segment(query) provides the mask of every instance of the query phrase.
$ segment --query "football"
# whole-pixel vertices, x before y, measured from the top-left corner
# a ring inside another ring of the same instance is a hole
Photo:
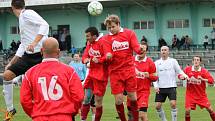
[[[97,16],[101,14],[103,10],[103,7],[101,3],[97,1],[93,1],[89,3],[88,6],[88,10],[89,14],[93,16]]]

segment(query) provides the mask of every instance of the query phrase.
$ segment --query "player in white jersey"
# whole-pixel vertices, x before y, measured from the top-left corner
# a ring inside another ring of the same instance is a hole
[[[157,81],[153,83],[156,91],[156,98],[155,96],[156,108],[157,112],[162,121],[167,121],[164,111],[162,108],[162,103],[165,102],[166,98],[167,97],[168,97],[170,101],[171,109],[172,121],[177,121],[177,117],[176,98],[176,86],[177,88],[176,80],[176,76],[179,74],[181,74],[180,78],[186,78],[187,76],[181,69],[176,59],[172,58],[169,57],[169,49],[167,46],[163,46],[161,47],[161,51],[160,53],[161,57],[159,60],[155,61],[156,69],[157,69],[158,79]]]

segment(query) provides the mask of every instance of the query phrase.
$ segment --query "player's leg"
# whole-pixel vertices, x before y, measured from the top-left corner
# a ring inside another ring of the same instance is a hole
[[[176,104],[176,100],[170,100],[171,110],[172,121],[177,121],[177,111]]]
[[[210,106],[206,108],[209,113],[212,120],[213,121],[215,121],[215,113],[212,107],[213,106]]]
[[[147,107],[141,107],[139,110],[139,119],[142,121],[148,121],[147,112]]]
[[[126,92],[128,93],[128,97],[130,100],[130,108],[132,113],[133,119],[133,121],[138,121],[139,117],[138,106],[136,92]]]
[[[102,100],[103,102],[103,96],[101,96],[95,95],[95,102],[96,108],[95,121],[100,121],[101,119],[101,118],[103,111]]]
[[[127,121],[125,115],[124,107],[123,102],[124,98],[123,100],[124,96],[123,98],[124,87],[123,84],[124,86],[123,82],[124,83],[121,79],[120,81],[119,75],[115,73],[111,73],[110,76],[110,78],[111,92],[114,96],[115,100],[115,106],[119,117],[121,121]]]
[[[96,108],[95,103],[95,96],[93,95],[90,102],[91,109],[92,115],[92,121],[96,120],[95,119]]]
[[[124,96],[123,98],[123,93],[119,93],[121,94],[114,94],[115,100],[115,104],[117,112],[121,121],[127,121],[125,115],[124,107],[123,103],[124,99],[123,100]]]
[[[86,88],[88,89],[85,89],[85,94],[83,103],[81,109],[81,119],[82,121],[86,121],[88,113],[89,113],[90,107],[90,103],[93,93],[92,95],[92,90],[90,88]]]
[[[130,108],[132,113],[133,119],[133,121],[138,121],[139,119],[138,105],[137,100],[137,92],[136,94],[137,88],[137,82],[136,77],[133,77],[133,76],[125,80],[125,90],[127,91],[129,100],[130,100]]]
[[[6,121],[11,119],[11,117],[12,119],[14,114],[15,116],[16,111],[14,107],[13,106],[13,85],[12,81],[14,77],[15,78],[16,76],[12,71],[8,70],[6,70],[3,75],[3,93],[5,101],[6,107],[7,107],[7,111],[5,115],[5,119],[4,120]]]
[[[190,119],[190,113],[191,109],[190,108],[186,108],[185,111],[185,121],[190,121],[191,117]]]
[[[176,100],[176,88],[172,88],[170,89],[169,89],[168,93],[168,97],[170,101],[171,111],[172,121],[177,121],[177,113]]]
[[[164,93],[162,93],[162,89],[160,89],[160,93],[156,93],[155,100],[156,104],[156,108],[158,116],[160,117],[162,121],[167,121],[164,110],[162,108],[162,103],[165,102],[167,95]]]
[[[100,121],[101,119],[101,118],[103,111],[103,103],[102,105],[103,101],[103,97],[106,91],[107,82],[109,81],[105,80],[107,81],[99,80],[94,80],[93,85],[94,89],[93,87],[93,93],[95,96],[95,102],[96,108],[95,121]]]

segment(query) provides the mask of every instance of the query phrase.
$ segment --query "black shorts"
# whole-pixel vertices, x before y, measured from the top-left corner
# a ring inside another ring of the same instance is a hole
[[[11,65],[8,69],[9,70],[13,72],[17,76],[24,74],[25,72],[33,66],[37,64],[42,62],[42,56],[40,52],[32,54],[23,53],[25,54],[15,63]]]
[[[159,94],[156,93],[155,102],[165,102],[167,96],[169,99],[170,100],[176,100],[176,93],[177,95],[176,87],[172,87],[174,88],[162,88],[158,89],[160,90]]]

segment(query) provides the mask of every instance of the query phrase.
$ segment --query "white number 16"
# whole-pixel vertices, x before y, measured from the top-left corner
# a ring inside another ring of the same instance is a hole
[[[42,93],[43,93],[44,100],[49,100],[49,98],[52,100],[57,100],[61,99],[63,95],[63,91],[61,86],[60,85],[56,83],[58,77],[57,76],[53,76],[51,79],[51,81],[47,90],[46,79],[46,77],[39,77],[38,82],[39,83],[41,84]],[[58,92],[54,93],[54,91],[55,90]]]

